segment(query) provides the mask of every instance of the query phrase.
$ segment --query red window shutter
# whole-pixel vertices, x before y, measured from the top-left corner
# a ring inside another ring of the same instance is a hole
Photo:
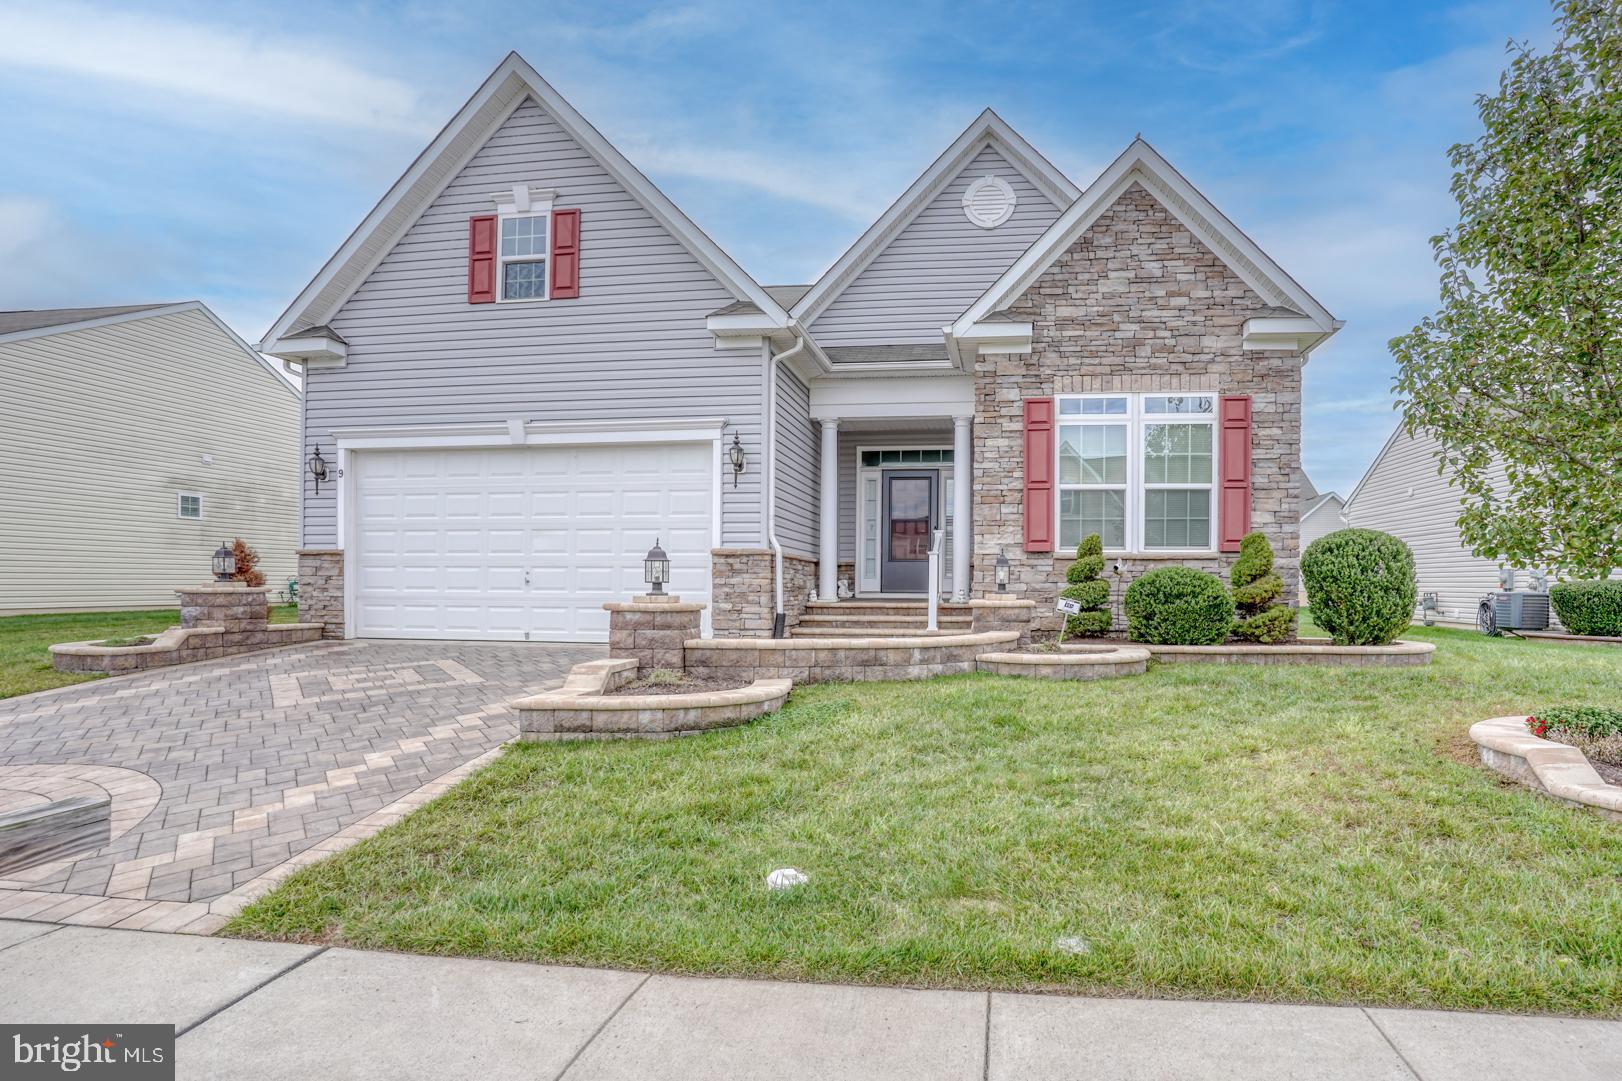
[[[1221,396],[1220,415],[1219,551],[1228,552],[1239,551],[1241,539],[1251,531],[1252,421],[1252,401],[1249,395]]]
[[[552,219],[552,240],[551,247],[552,279],[550,295],[554,299],[570,299],[579,297],[579,232],[581,211],[577,209],[553,210]]]
[[[468,303],[493,303],[496,298],[496,245],[497,219],[495,215],[471,217],[469,225]]]
[[[1024,548],[1028,552],[1053,551],[1055,540],[1055,507],[1053,480],[1055,463],[1054,398],[1027,398],[1024,403]]]

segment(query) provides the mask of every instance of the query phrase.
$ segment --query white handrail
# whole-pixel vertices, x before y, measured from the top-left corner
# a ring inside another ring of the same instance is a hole
[[[927,630],[932,632],[938,629],[938,611],[942,569],[941,560],[944,531],[937,528],[933,533],[932,540],[928,554],[928,603]]]

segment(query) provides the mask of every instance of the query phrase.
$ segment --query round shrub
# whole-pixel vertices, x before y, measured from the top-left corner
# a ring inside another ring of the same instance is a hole
[[[1622,579],[1559,582],[1550,588],[1550,601],[1563,626],[1572,634],[1607,636],[1622,636]]]
[[[1219,577],[1189,567],[1173,566],[1151,571],[1136,579],[1125,593],[1125,608],[1131,640],[1156,644],[1202,645],[1217,644],[1226,639],[1233,625],[1235,612],[1234,600]]]
[[[1338,644],[1383,645],[1390,643],[1411,623],[1417,598],[1413,556],[1408,546],[1395,536],[1374,530],[1351,528],[1331,533],[1311,543],[1301,558],[1301,573],[1306,587],[1312,620]]]

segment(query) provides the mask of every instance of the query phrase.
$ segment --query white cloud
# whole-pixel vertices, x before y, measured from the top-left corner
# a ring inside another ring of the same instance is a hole
[[[894,170],[887,168],[874,172],[859,169],[841,170],[835,162],[824,161],[815,166],[790,160],[779,154],[701,146],[690,143],[679,145],[632,143],[624,148],[628,157],[649,172],[670,174],[749,187],[775,197],[820,207],[852,219],[869,221],[886,205],[875,192],[881,177],[887,178]]]
[[[214,107],[226,106],[343,127],[366,128],[426,135],[437,126],[424,112],[421,95],[404,81],[366,71],[354,60],[310,42],[271,38],[241,30],[154,15],[124,13],[72,4],[0,6],[0,64],[76,76]]]

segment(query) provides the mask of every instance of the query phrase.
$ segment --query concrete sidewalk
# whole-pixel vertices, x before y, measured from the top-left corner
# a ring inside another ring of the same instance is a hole
[[[11,1023],[174,1023],[178,1032],[179,1078],[530,1079],[872,1079],[876,1081],[1031,1081],[1237,1079],[1248,1081],[1487,1081],[1613,1081],[1622,1076],[1622,1023],[1402,1010],[1083,998],[1018,994],[911,990],[692,978],[320,948],[0,920],[0,1021]]]

